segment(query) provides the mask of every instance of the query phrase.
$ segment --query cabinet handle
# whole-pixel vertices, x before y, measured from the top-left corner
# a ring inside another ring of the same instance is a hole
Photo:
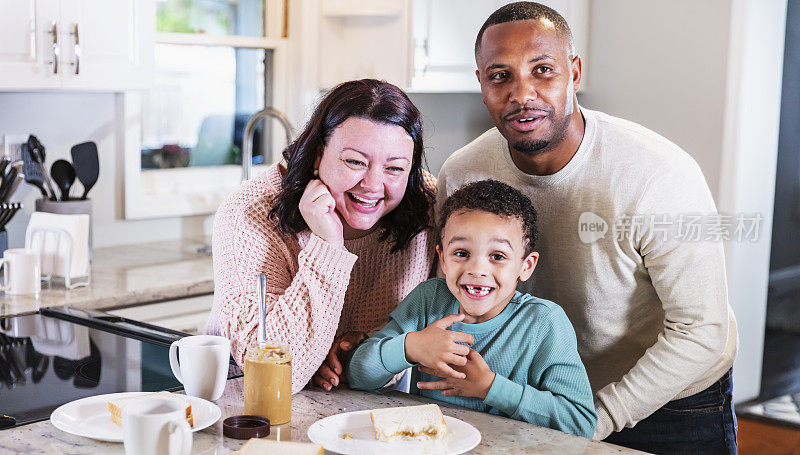
[[[77,75],[79,74],[79,67],[81,51],[80,47],[79,38],[78,24],[73,22],[73,31],[69,34],[74,36],[74,51],[75,59],[74,63],[71,63],[75,68],[74,74]]]
[[[58,43],[58,34],[57,25],[56,21],[51,21],[51,28],[48,33],[52,35],[52,39],[53,61],[48,63],[53,63],[53,74],[58,74],[58,62],[60,54],[60,49]]]

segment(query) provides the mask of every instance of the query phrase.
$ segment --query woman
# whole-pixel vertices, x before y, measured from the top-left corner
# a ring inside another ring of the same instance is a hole
[[[267,274],[267,310],[265,320],[267,339],[289,343],[293,358],[292,393],[299,392],[319,369],[314,381],[327,389],[338,383],[342,368],[338,358],[342,350],[352,349],[365,335],[385,324],[388,315],[415,286],[429,277],[433,260],[433,240],[428,239],[435,184],[432,177],[422,169],[423,153],[422,126],[419,112],[402,90],[389,83],[367,79],[343,83],[332,90],[320,103],[300,137],[283,151],[286,167],[276,163],[228,197],[219,208],[214,223],[213,248],[215,284],[214,306],[206,332],[218,332],[231,340],[232,355],[241,366],[247,346],[257,339],[258,318],[257,277],[262,272]]]

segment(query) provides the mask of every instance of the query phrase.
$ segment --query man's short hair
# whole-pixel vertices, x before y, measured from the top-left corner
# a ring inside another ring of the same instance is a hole
[[[535,2],[523,1],[508,4],[501,7],[492,13],[484,23],[478,33],[475,45],[475,55],[477,56],[480,50],[483,35],[486,29],[493,25],[510,22],[524,20],[539,20],[544,19],[552,23],[555,29],[568,43],[568,55],[573,58],[576,54],[572,32],[566,20],[556,11],[544,5]]]
[[[518,190],[504,183],[494,180],[483,180],[468,184],[454,192],[445,202],[441,211],[437,229],[437,244],[441,246],[444,227],[449,217],[455,213],[465,211],[481,211],[507,218],[515,218],[520,220],[522,224],[524,248],[524,257],[534,251],[538,235],[537,230],[537,213],[530,199]]]

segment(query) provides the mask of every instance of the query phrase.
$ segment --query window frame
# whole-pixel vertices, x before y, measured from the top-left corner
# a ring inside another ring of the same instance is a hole
[[[116,94],[116,114],[123,157],[124,207],[122,216],[126,219],[141,219],[213,214],[223,200],[241,184],[241,166],[237,165],[160,169],[141,171],[141,119],[142,92],[125,92]],[[265,0],[265,37],[179,33],[156,33],[155,44],[199,45],[272,50],[272,72],[265,68],[265,103],[271,99],[270,105],[285,112],[287,107],[287,70],[288,66],[286,29],[285,0]],[[268,163],[253,166],[251,174],[256,175],[272,163],[280,161],[284,138],[282,134],[272,134],[272,154]]]

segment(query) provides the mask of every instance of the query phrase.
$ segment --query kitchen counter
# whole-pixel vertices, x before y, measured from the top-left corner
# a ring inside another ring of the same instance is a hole
[[[67,305],[87,309],[102,309],[209,293],[213,292],[213,272],[211,255],[196,252],[205,244],[203,239],[185,239],[100,248],[94,250],[91,281],[90,286],[67,290],[62,279],[56,279],[50,284],[44,284],[40,297],[1,295],[0,300],[0,317],[4,317],[34,313],[42,308]]]
[[[512,453],[593,454],[642,454],[640,452],[613,445],[574,436],[510,419],[470,410],[438,402],[445,414],[465,421],[476,427],[482,434],[481,443],[469,453],[486,454],[508,451]],[[316,388],[304,390],[293,397],[292,423],[273,427],[269,439],[308,441],[307,428],[321,418],[344,412],[382,407],[424,404],[431,400],[394,391],[371,393],[347,390],[338,390],[330,392]],[[0,447],[0,455],[21,453],[32,454],[124,454],[123,444],[102,442],[69,434],[55,428],[48,420],[11,429],[0,431],[3,443]],[[223,397],[216,402],[222,409],[222,418],[209,428],[194,433],[192,454],[222,455],[238,450],[245,441],[222,437],[222,420],[229,416],[243,414],[243,378],[229,380]]]

